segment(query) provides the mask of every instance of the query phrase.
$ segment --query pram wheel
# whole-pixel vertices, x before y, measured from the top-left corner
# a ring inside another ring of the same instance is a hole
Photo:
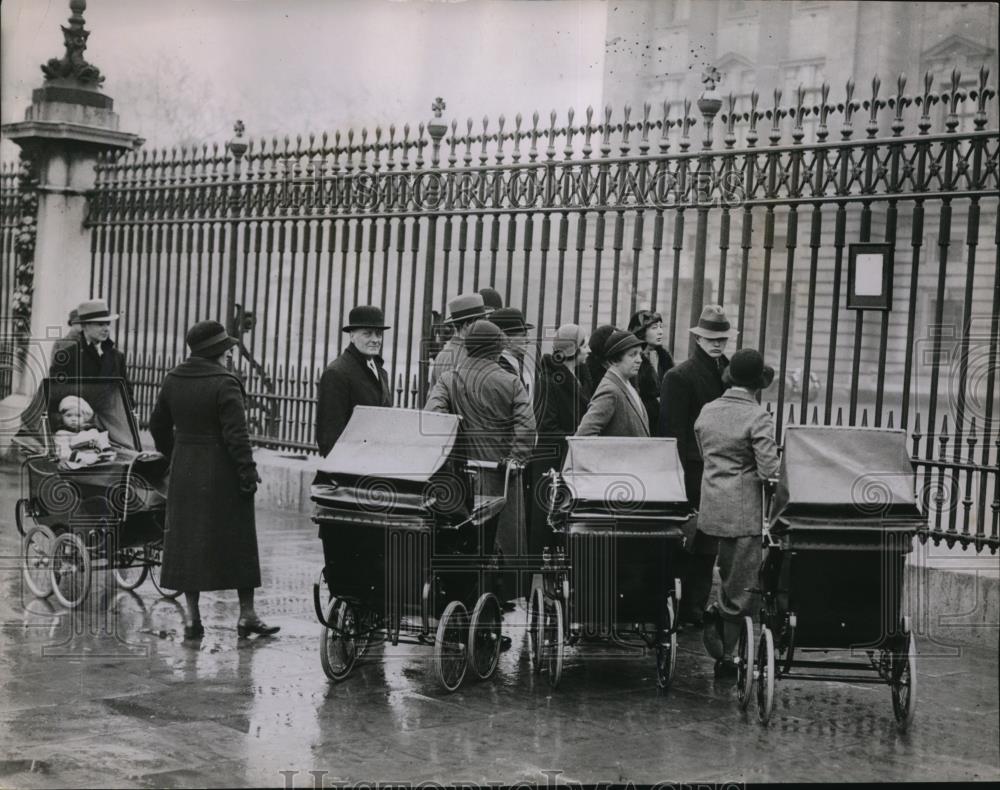
[[[564,653],[564,627],[562,602],[556,598],[552,598],[544,609],[543,638],[541,650],[544,660],[549,685],[553,688],[557,687],[561,677]]]
[[[26,585],[33,595],[39,598],[45,598],[51,594],[53,589],[50,572],[52,549],[56,538],[51,529],[43,525],[37,525],[30,528],[25,536],[22,546],[22,563],[23,577]]]
[[[905,732],[914,719],[916,699],[916,652],[914,635],[910,631],[908,619],[904,619],[903,630],[905,636],[906,654],[896,653],[892,659],[892,675],[890,681],[893,709],[899,731]]]
[[[329,602],[324,617],[327,624],[322,627],[320,651],[320,658],[324,672],[331,680],[340,681],[346,678],[354,667],[358,654],[355,637],[356,625],[354,610],[348,603],[337,598],[333,598]]]
[[[527,613],[527,623],[529,647],[533,671],[536,675],[542,671],[542,656],[541,647],[544,639],[542,631],[543,622],[542,613],[544,609],[544,594],[541,586],[534,589],[528,602]]]
[[[774,646],[772,633],[768,627],[764,626],[761,632],[757,660],[758,667],[757,682],[757,700],[758,718],[762,724],[767,724],[771,714],[773,702],[774,680]]]
[[[115,559],[115,566],[113,570],[113,577],[118,587],[128,591],[134,590],[142,584],[148,573],[148,567],[142,563],[142,559],[137,551],[133,549],[124,549],[117,552]]]
[[[59,603],[69,609],[75,608],[83,602],[90,591],[91,579],[91,560],[88,551],[81,538],[72,532],[66,532],[57,537],[52,545],[50,574],[52,590]]]
[[[745,711],[750,701],[754,675],[754,651],[753,620],[748,615],[744,620],[739,638],[737,661],[737,692],[740,709]]]
[[[656,647],[657,686],[661,689],[665,690],[669,689],[676,667],[677,641],[675,626],[675,615],[673,599],[668,599],[666,607],[666,621]]]
[[[468,614],[465,606],[459,601],[452,601],[446,607],[438,623],[434,646],[434,661],[439,680],[448,691],[455,691],[461,684],[467,668],[466,639],[468,635]]]
[[[26,537],[25,524],[29,515],[28,510],[29,499],[22,498],[17,500],[15,507],[15,522],[18,532],[22,537]]]
[[[477,601],[471,618],[468,639],[468,659],[470,668],[479,679],[486,680],[494,674],[498,664],[501,642],[501,623],[502,617],[498,600],[492,593],[484,593]]]

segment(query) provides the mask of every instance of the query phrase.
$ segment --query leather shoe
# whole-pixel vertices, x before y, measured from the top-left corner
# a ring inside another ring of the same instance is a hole
[[[184,627],[184,640],[197,640],[203,638],[205,633],[204,628],[201,622],[199,621]]]
[[[710,656],[718,661],[722,659],[724,653],[723,626],[721,618],[716,610],[708,610],[705,615],[702,635],[704,647]]]
[[[249,620],[241,620],[238,621],[237,628],[238,636],[242,638],[248,637],[251,634],[256,634],[260,636],[270,636],[280,631],[280,626],[268,626],[261,619]]]

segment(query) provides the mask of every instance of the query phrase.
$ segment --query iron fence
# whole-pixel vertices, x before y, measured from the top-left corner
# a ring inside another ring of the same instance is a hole
[[[139,392],[140,412],[147,417],[158,380],[183,353],[183,330],[197,319],[224,318],[245,338],[243,362],[256,441],[283,450],[311,450],[315,385],[324,366],[343,349],[346,312],[356,303],[381,304],[391,324],[384,351],[399,406],[418,406],[425,396],[428,359],[435,345],[435,324],[454,294],[492,284],[539,329],[539,352],[562,322],[624,324],[637,306],[663,310],[669,348],[677,358],[687,355],[687,326],[705,301],[722,302],[737,318],[740,345],[756,346],[778,363],[777,385],[763,397],[774,406],[778,435],[797,415],[826,423],[889,425],[910,430],[922,480],[936,475],[964,493],[949,511],[938,492],[925,498],[937,509],[941,535],[997,549],[997,371],[1000,304],[997,249],[1000,140],[993,91],[983,68],[976,89],[963,92],[959,73],[938,93],[928,75],[918,96],[906,95],[902,76],[886,98],[876,77],[867,100],[857,100],[851,81],[837,104],[824,84],[818,106],[807,106],[802,87],[787,107],[779,91],[765,110],[754,93],[747,106],[716,96],[711,78],[694,114],[689,100],[675,119],[669,105],[593,113],[504,118],[446,125],[439,100],[429,124],[245,142],[240,126],[230,143],[192,150],[144,151],[101,160],[90,205],[93,292],[108,297],[123,316],[117,339],[149,381]],[[843,283],[849,246],[864,241],[886,241],[895,251],[895,310],[846,310]],[[960,117],[972,114],[972,131],[959,131]],[[715,126],[722,126],[722,148],[715,148]]]

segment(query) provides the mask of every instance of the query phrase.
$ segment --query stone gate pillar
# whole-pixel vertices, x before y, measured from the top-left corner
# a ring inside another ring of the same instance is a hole
[[[30,168],[37,202],[32,245],[30,217],[25,225],[28,238],[20,253],[22,261],[30,261],[26,275],[17,283],[19,299],[30,306],[30,313],[2,331],[13,331],[24,345],[20,363],[15,365],[12,395],[0,403],[0,455],[6,450],[9,436],[19,423],[18,417],[46,373],[53,343],[67,331],[67,314],[80,300],[106,295],[90,293],[90,234],[84,226],[88,190],[94,186],[96,161],[100,153],[135,149],[144,142],[137,135],[120,131],[118,115],[113,111],[113,100],[99,90],[105,77],[82,57],[89,34],[84,28],[85,0],[71,0],[69,24],[62,27],[66,54],[41,66],[45,82],[34,92],[23,121],[3,125],[3,134],[22,148],[22,167]]]

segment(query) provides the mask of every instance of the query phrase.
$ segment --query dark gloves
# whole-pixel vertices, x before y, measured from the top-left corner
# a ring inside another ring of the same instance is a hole
[[[256,469],[254,473],[255,481],[241,483],[240,490],[242,495],[247,498],[253,497],[258,488],[258,484],[262,482],[262,479]]]

